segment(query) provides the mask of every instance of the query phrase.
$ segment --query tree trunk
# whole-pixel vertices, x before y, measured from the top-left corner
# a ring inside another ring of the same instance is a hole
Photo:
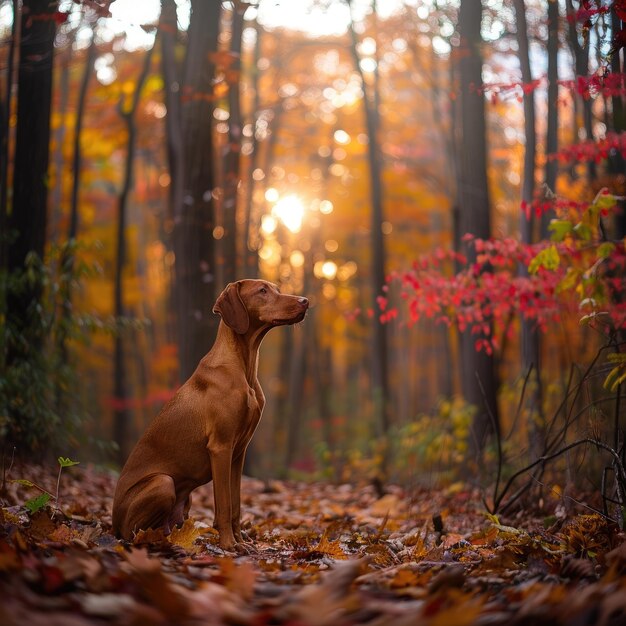
[[[17,41],[19,21],[18,0],[13,0],[12,6],[13,10],[13,21],[7,57],[6,87],[0,107],[0,270],[5,269],[7,265],[8,240],[6,239],[8,222],[8,165],[10,157],[10,122],[12,106],[12,98],[15,56]],[[3,300],[0,304],[0,311],[5,311],[6,304]],[[0,350],[0,354],[4,357],[4,350]],[[6,290],[2,289],[3,295]]]
[[[13,184],[13,207],[8,220],[8,229],[16,231],[17,238],[8,248],[8,266],[10,270],[23,268],[26,256],[32,251],[43,259],[46,237],[50,123],[53,77],[54,41],[56,30],[55,14],[59,3],[48,0],[24,0],[22,7],[18,85],[16,142]],[[26,320],[26,307],[40,298],[41,286],[37,285],[14,303],[18,308],[13,310],[16,316]]]
[[[50,209],[48,219],[48,240],[53,241],[62,241],[63,237],[60,227],[63,215],[64,190],[64,169],[65,165],[64,148],[67,129],[66,119],[68,111],[68,104],[70,93],[70,68],[74,57],[71,44],[57,56],[58,87],[53,87],[53,91],[59,92],[59,103],[55,111],[61,121],[53,132],[55,149],[52,157],[55,173],[55,186],[49,190],[49,199]]]
[[[3,212],[1,237],[10,234],[10,240],[2,250],[3,269],[7,269],[9,273],[24,272],[28,257],[32,254],[44,259],[47,230],[47,202],[51,107],[52,99],[54,44],[57,23],[53,19],[59,3],[46,0],[23,0],[20,22],[20,51],[18,71],[17,121],[13,176],[13,199],[11,211]],[[7,299],[2,304],[2,313],[6,315],[7,327],[12,328],[13,334],[1,333],[2,338],[8,342],[2,346],[3,368],[26,371],[24,366],[38,368],[43,367],[41,355],[45,332],[41,311],[44,286],[42,272],[33,272],[34,280],[28,282],[21,291],[3,289]],[[8,423],[29,424],[28,409],[15,408]],[[7,208],[6,191],[8,182],[5,177],[3,188],[3,209]],[[23,441],[28,447],[28,435],[16,434],[23,437]],[[7,97],[10,104],[10,92]]]
[[[531,384],[526,397],[526,404],[529,416],[528,431],[529,453],[532,461],[543,454],[545,441],[543,428],[539,334],[535,323],[522,317],[521,322],[521,347],[523,372],[533,371],[529,379]],[[523,203],[529,205],[534,201],[536,152],[535,103],[534,90],[525,90],[523,99],[525,140],[524,163],[521,198]],[[532,84],[532,77],[525,0],[514,0],[517,26],[517,36],[522,82],[526,85]],[[520,211],[520,231],[522,243],[530,245],[533,241],[533,211]],[[520,269],[521,276],[528,276],[528,269],[523,264]]]
[[[148,75],[154,48],[151,48],[146,54],[143,68],[137,82],[130,106],[125,107],[123,97],[119,104],[119,111],[125,122],[127,131],[127,152],[122,189],[118,201],[116,260],[114,287],[114,314],[117,319],[121,318],[125,312],[123,297],[123,275],[126,259],[126,246],[125,235],[128,199],[132,189],[137,127],[135,117],[144,83]],[[131,449],[130,413],[128,406],[128,390],[125,357],[125,343],[127,339],[119,328],[115,336],[114,359],[114,397],[115,401],[114,418],[114,439],[119,445],[118,460],[122,465]]]
[[[482,9],[480,0],[461,0],[458,27],[460,42],[457,52],[458,56],[461,120],[461,144],[459,170],[460,178],[458,187],[459,201],[459,232],[463,235],[469,233],[479,238],[488,238],[490,234],[490,204],[487,175],[487,158],[485,104],[483,94],[475,88],[482,83],[481,27]],[[462,388],[465,399],[477,408],[470,435],[470,450],[478,460],[481,455],[489,434],[499,435],[498,414],[496,397],[497,387],[493,355],[475,351],[475,341],[478,337],[467,331],[461,334]],[[475,253],[472,247],[465,251],[471,263],[475,260]]]
[[[230,50],[233,60],[231,66],[233,76],[229,82],[228,100],[229,110],[228,142],[224,165],[224,198],[223,205],[224,233],[221,241],[223,265],[223,275],[225,284],[237,280],[237,219],[238,191],[241,178],[241,159],[242,125],[240,99],[240,81],[242,38],[244,15],[248,5],[238,1],[234,2],[232,13]]]
[[[176,39],[178,31],[175,0],[162,0],[159,28],[159,34],[161,46],[161,58],[166,110],[165,124],[168,166],[170,176],[168,218],[173,219],[175,212],[175,207],[181,207],[183,203],[183,146],[180,96],[181,78],[175,55]]]
[[[61,272],[60,279],[63,301],[61,314],[63,321],[59,326],[57,341],[62,366],[67,366],[70,357],[67,347],[67,338],[71,322],[74,278],[74,262],[75,242],[78,233],[80,176],[82,164],[81,140],[86,98],[90,77],[92,73],[97,50],[95,43],[95,37],[92,32],[92,38],[88,49],[79,92],[74,129],[72,171],[73,177],[70,207],[70,217],[67,238],[60,261]],[[56,392],[57,413],[63,416],[66,412],[64,405],[66,395],[60,387]],[[60,170],[57,176],[62,176]]]
[[[379,434],[385,436],[389,431],[392,421],[391,415],[388,364],[388,348],[387,327],[379,322],[376,313],[379,309],[377,300],[385,283],[385,267],[386,253],[382,226],[384,219],[382,193],[382,167],[378,140],[379,118],[379,96],[376,76],[373,87],[369,86],[361,66],[357,48],[358,42],[353,19],[349,22],[350,48],[356,69],[359,73],[364,94],[363,102],[368,143],[368,162],[370,177],[370,187],[372,208],[370,221],[372,253],[371,284],[372,294],[372,308],[374,312],[372,339],[372,390]],[[347,0],[351,10],[353,0]]]
[[[577,77],[587,77],[589,70],[589,45],[581,45],[578,38],[578,22],[576,19],[576,11],[571,0],[566,0],[568,24],[569,43],[574,57],[575,72]],[[582,102],[583,118],[583,126],[587,140],[594,141],[592,106],[593,102],[591,98],[585,98],[578,94],[577,99]],[[588,175],[590,180],[596,179],[596,165],[594,161],[588,162]]]
[[[622,94],[616,94],[611,97],[612,111],[612,127],[615,132],[620,133],[626,129],[626,113]],[[617,214],[615,220],[615,239],[621,239],[626,237],[626,202],[620,199],[619,204],[621,210]],[[615,174],[626,174],[626,161],[620,151],[615,151],[609,158],[609,167],[611,172]],[[614,53],[611,58],[611,71],[617,75],[621,75],[622,71],[622,62],[621,55],[624,53],[621,50]],[[622,26],[622,24],[613,7],[611,14],[611,22],[613,34],[618,32]]]
[[[548,0],[548,36],[547,49],[548,65],[547,74],[548,82],[546,148],[546,158],[545,175],[546,193],[556,193],[556,189],[558,170],[558,161],[548,158],[558,151],[558,132],[559,112],[558,97],[559,93],[558,78],[559,20],[559,5],[557,0]],[[555,211],[546,211],[541,217],[540,238],[548,238],[548,225],[555,216]]]
[[[256,33],[256,39],[253,59],[252,76],[252,88],[254,94],[251,119],[253,133],[251,138],[252,148],[248,170],[245,194],[244,234],[243,238],[245,259],[244,264],[246,277],[254,278],[258,276],[258,250],[252,247],[253,215],[255,182],[254,177],[254,172],[259,162],[259,143],[256,137],[257,122],[260,108],[259,77],[258,63],[261,57],[261,39],[262,29],[257,22],[255,27]],[[256,241],[260,224],[257,218],[254,224],[254,240]]]
[[[186,380],[194,371],[198,363],[213,343],[217,331],[218,321],[211,309],[217,296],[214,229],[214,144],[212,136],[214,66],[209,56],[217,50],[221,4],[220,0],[192,0],[183,92],[183,129],[184,155],[183,166],[184,178],[182,203],[175,207],[174,224],[175,276],[180,369],[181,380]]]

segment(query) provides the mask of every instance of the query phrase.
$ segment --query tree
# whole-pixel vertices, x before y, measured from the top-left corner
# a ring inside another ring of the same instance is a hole
[[[8,247],[7,263],[9,272],[23,269],[27,255],[34,253],[43,260],[46,237],[47,215],[47,189],[49,154],[50,119],[53,77],[54,43],[58,3],[47,0],[23,0],[21,16],[17,108],[17,120],[12,207],[9,214],[7,228],[15,233],[15,238]],[[39,284],[34,284],[25,293],[12,296],[9,308],[13,317],[24,327],[41,297],[43,287]],[[35,350],[39,341],[33,337]]]
[[[374,311],[377,309],[376,301],[385,282],[385,263],[386,258],[384,238],[382,229],[383,225],[382,168],[378,135],[380,126],[379,111],[379,93],[377,71],[375,72],[373,85],[368,84],[361,65],[358,50],[358,41],[352,14],[349,24],[350,50],[357,70],[360,76],[363,92],[363,103],[368,141],[367,157],[370,176],[370,187],[371,209],[370,223],[372,256],[371,265],[371,285]],[[379,426],[383,435],[387,435],[392,422],[391,415],[388,362],[388,343],[386,326],[374,323],[372,333],[372,390],[374,394],[374,405],[377,409]],[[348,0],[348,4],[352,12],[352,0]],[[373,6],[374,16],[376,13],[376,2]]]
[[[557,154],[558,146],[558,129],[559,117],[558,104],[559,80],[558,63],[559,39],[559,4],[557,0],[548,0],[548,36],[547,47],[548,67],[547,71],[548,85],[548,106],[545,151],[547,155]],[[558,164],[556,160],[547,156],[545,168],[545,183],[547,195],[556,192],[556,185],[558,170]],[[547,237],[549,220],[554,216],[552,212],[544,212],[541,217],[540,233],[542,238]]]
[[[572,0],[566,0],[566,10],[568,25],[569,44],[574,58],[574,70],[577,77],[587,77],[589,73],[589,45],[579,41],[578,23],[576,17],[576,10]],[[578,93],[575,102],[582,102],[583,127],[585,132],[585,139],[594,141],[593,122],[592,101],[588,94]],[[596,163],[592,160],[588,162],[588,174],[590,181],[596,178]]]
[[[24,388],[23,393],[43,396],[47,383],[46,377],[49,363],[42,354],[47,328],[43,303],[45,271],[41,271],[44,257],[47,223],[47,198],[51,109],[52,99],[54,44],[58,3],[45,0],[23,0],[21,16],[18,76],[17,123],[13,175],[13,198],[10,207],[7,202],[8,175],[3,161],[1,179],[1,237],[9,239],[0,244],[3,275],[1,289],[3,300],[0,304],[3,317],[2,341],[0,341],[2,378],[6,385],[10,378],[15,389]],[[47,410],[33,409],[33,403],[7,398],[1,409],[13,424],[14,443],[28,445],[35,440],[26,430]],[[1,159],[8,155],[8,125],[3,124]],[[9,115],[12,84],[8,83],[4,115]],[[12,41],[9,58],[11,66],[14,46]],[[47,433],[53,426],[46,422],[43,426]],[[14,24],[19,18],[14,3]],[[11,67],[8,74],[11,81]]]
[[[482,84],[481,24],[482,14],[481,0],[462,0],[458,20],[459,45],[456,51],[456,59],[459,81],[461,120],[461,136],[458,192],[459,220],[459,232],[462,236],[470,234],[487,240],[491,235],[489,190],[487,176],[487,154],[485,108],[484,98],[477,86]],[[493,356],[484,352],[476,352],[475,347],[476,336],[467,331],[461,334],[462,386],[463,395],[468,402],[476,406],[477,412],[473,421],[471,437],[471,448],[476,457],[481,454],[489,433],[498,434],[498,413],[496,397],[497,387]],[[466,251],[469,258],[475,258],[475,252],[469,246]]]
[[[165,117],[167,158],[170,175],[168,217],[172,219],[177,207],[181,207],[183,203],[183,154],[182,131],[181,104],[180,99],[181,77],[175,54],[176,38],[178,33],[176,7],[176,0],[162,0],[158,35],[160,39],[161,49],[161,63],[164,86],[165,103],[167,113]]]
[[[237,0],[233,5],[231,16],[230,55],[228,73],[229,77],[228,102],[229,113],[228,136],[223,172],[224,184],[223,204],[224,233],[221,240],[224,283],[233,282],[237,277],[238,230],[237,225],[238,194],[241,176],[242,119],[240,97],[241,58],[244,17],[248,4]]]
[[[127,150],[122,187],[118,201],[116,257],[114,288],[114,314],[119,321],[125,314],[123,286],[123,278],[126,261],[126,237],[127,205],[133,182],[133,171],[136,147],[136,115],[143,87],[149,72],[154,46],[147,53],[130,102],[126,102],[123,95],[119,105],[119,111],[125,122],[127,134]],[[118,461],[122,464],[126,460],[132,444],[129,428],[130,415],[126,402],[128,388],[125,358],[125,343],[127,339],[119,327],[115,336],[113,381],[115,402],[114,421],[114,439],[119,445]]]
[[[192,0],[184,76],[182,117],[183,137],[183,202],[175,207],[173,240],[176,259],[175,268],[175,294],[177,314],[180,372],[182,380],[187,380],[212,343],[217,331],[217,319],[211,311],[216,295],[216,259],[213,232],[215,225],[215,186],[212,128],[214,97],[212,85],[215,71],[214,63],[210,60],[217,50],[221,7],[220,0]]]
[[[521,342],[522,372],[528,372],[531,384],[527,397],[527,405],[530,413],[529,428],[529,447],[532,460],[539,457],[544,451],[544,441],[541,416],[542,408],[540,357],[540,347],[538,331],[533,321],[521,318]],[[531,205],[534,199],[535,187],[536,140],[535,117],[535,106],[534,89],[525,89],[523,99],[525,144],[524,149],[524,163],[521,199],[523,205]],[[532,85],[532,77],[525,0],[514,0],[517,28],[517,37],[522,83],[526,85]],[[529,244],[533,243],[533,227],[534,217],[531,211],[520,211],[520,238],[522,243]],[[523,275],[527,275],[527,268],[521,264],[520,271]]]
[[[12,6],[13,10],[13,20],[7,58],[7,67],[5,88],[0,107],[0,234],[0,268],[4,268],[6,263],[6,254],[7,246],[6,235],[8,200],[8,188],[9,142],[11,109],[15,54],[17,45],[18,9],[18,0],[13,0]]]

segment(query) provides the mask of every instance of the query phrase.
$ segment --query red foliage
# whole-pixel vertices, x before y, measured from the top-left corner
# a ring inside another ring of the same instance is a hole
[[[548,155],[549,159],[558,161],[567,164],[578,162],[599,162],[609,157],[613,153],[618,153],[626,158],[626,132],[619,133],[607,133],[606,137],[597,141],[588,140],[573,144],[562,149],[559,152]]]
[[[569,269],[579,264],[583,253],[575,242],[566,240],[558,243],[543,242],[529,245],[512,238],[482,240],[469,236],[464,239],[471,241],[476,253],[476,262],[469,263],[460,255],[450,251],[438,250],[415,261],[411,270],[394,273],[388,277],[388,284],[399,284],[401,297],[407,304],[409,325],[426,318],[476,334],[475,348],[490,353],[501,346],[502,339],[517,332],[511,321],[522,318],[532,321],[541,332],[546,332],[551,324],[562,322],[562,313],[578,311],[581,299],[592,294],[564,288]],[[611,256],[605,260],[602,276],[599,280],[606,293],[624,293],[626,269],[626,254],[623,242],[619,242]],[[554,269],[539,268],[535,274],[524,271],[541,251],[554,245],[561,263]],[[626,328],[626,303],[613,301],[607,311],[615,327]],[[380,321],[385,322],[398,316],[398,309],[389,308],[387,299],[379,298],[379,306],[384,301]],[[452,272],[453,261],[464,265],[458,272]],[[579,209],[577,203],[564,201],[569,208]],[[599,285],[595,282],[588,287],[597,291]]]

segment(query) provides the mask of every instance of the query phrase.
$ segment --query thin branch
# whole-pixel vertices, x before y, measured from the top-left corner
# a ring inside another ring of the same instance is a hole
[[[622,485],[626,484],[626,474],[619,455],[614,449],[600,441],[588,438],[584,438],[576,441],[553,453],[548,455],[544,455],[528,465],[514,473],[509,479],[501,493],[498,497],[494,499],[494,514],[498,509],[504,497],[516,479],[523,474],[529,471],[538,465],[543,464],[565,453],[574,448],[584,444],[590,444],[602,449],[609,453],[613,458],[614,464],[618,471],[619,481],[621,481]]]

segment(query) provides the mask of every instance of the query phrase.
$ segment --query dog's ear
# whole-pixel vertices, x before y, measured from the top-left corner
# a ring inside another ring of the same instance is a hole
[[[220,314],[224,322],[227,325],[238,334],[245,334],[249,327],[249,318],[247,309],[240,296],[240,282],[229,283],[219,296],[213,308],[213,312]]]

